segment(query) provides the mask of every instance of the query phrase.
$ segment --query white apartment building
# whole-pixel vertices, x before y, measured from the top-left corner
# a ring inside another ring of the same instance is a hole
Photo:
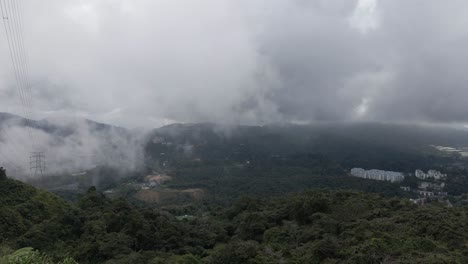
[[[358,177],[366,179],[370,179],[387,181],[396,182],[402,181],[404,179],[404,175],[400,172],[388,171],[372,169],[370,170],[365,170],[361,168],[352,168],[350,172],[352,176]]]
[[[425,179],[432,178],[438,180],[442,179],[446,179],[447,175],[448,174],[443,174],[439,171],[434,170],[430,170],[426,173],[425,173],[421,170],[417,169],[415,172],[415,176],[420,179]]]

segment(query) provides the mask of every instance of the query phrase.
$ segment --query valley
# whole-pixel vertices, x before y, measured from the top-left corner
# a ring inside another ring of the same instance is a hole
[[[457,152],[438,150],[429,144],[462,144],[468,142],[468,132],[448,129],[445,138],[438,136],[431,129],[421,136],[421,127],[380,125],[376,124],[278,127],[274,126],[255,126],[225,127],[212,124],[179,124],[152,130],[141,139],[142,163],[137,169],[123,170],[111,163],[79,168],[71,172],[58,172],[39,178],[25,178],[25,182],[42,190],[27,187],[26,192],[43,192],[62,204],[63,216],[58,217],[48,212],[33,212],[47,219],[29,223],[4,237],[3,244],[13,255],[16,248],[31,247],[45,253],[49,258],[57,260],[64,254],[81,263],[105,262],[124,263],[139,261],[146,263],[222,263],[234,259],[234,263],[255,263],[283,259],[284,263],[338,261],[346,259],[352,263],[377,262],[389,258],[424,262],[445,259],[463,260],[464,247],[459,244],[468,237],[464,226],[468,204],[468,160]],[[422,229],[414,216],[430,219],[444,215],[448,222],[436,229]],[[50,233],[48,224],[54,224],[65,233]],[[27,200],[9,200],[21,207],[29,207]],[[364,170],[353,173],[352,169],[358,167],[381,170]],[[380,134],[388,129],[394,131],[383,139]],[[17,219],[28,218],[27,211],[21,212]],[[6,202],[3,209],[11,208],[11,202]],[[72,248],[59,243],[65,243],[78,246]],[[10,187],[4,191],[15,195]],[[392,138],[390,134],[398,134],[398,138]],[[46,243],[41,236],[47,236]]]

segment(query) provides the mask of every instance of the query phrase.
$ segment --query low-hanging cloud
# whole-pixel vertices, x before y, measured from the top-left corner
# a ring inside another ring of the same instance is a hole
[[[49,0],[41,1],[23,0],[24,35],[30,62],[35,116],[73,115],[130,127],[154,127],[173,122],[267,123],[274,122],[350,121],[357,120],[371,121],[450,122],[468,122],[467,76],[464,72],[468,65],[467,55],[463,48],[468,45],[467,10],[468,2],[459,0],[447,2],[432,0],[405,1],[401,0],[310,0],[257,0],[253,1],[211,0],[194,1],[174,0],[153,1],[145,0],[130,1],[118,0],[93,1]],[[22,114],[16,95],[5,41],[0,41],[0,110]]]
[[[143,168],[144,161],[143,148],[144,138],[143,134],[130,133],[122,128],[107,126],[81,119],[51,119],[25,123],[23,119],[13,118],[0,122],[0,161],[7,169],[10,176],[17,178],[35,177],[35,169],[31,169],[29,165],[34,166],[35,158],[29,159],[33,152],[42,151],[44,155],[45,167],[44,175],[64,174],[76,174],[101,166],[115,168],[122,172],[134,171]]]

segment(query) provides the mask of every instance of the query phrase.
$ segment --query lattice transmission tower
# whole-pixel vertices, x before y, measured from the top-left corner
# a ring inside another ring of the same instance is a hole
[[[46,165],[45,156],[44,152],[31,152],[30,159],[30,171],[32,176],[35,177],[40,176],[38,177],[43,177],[45,173],[45,169]]]

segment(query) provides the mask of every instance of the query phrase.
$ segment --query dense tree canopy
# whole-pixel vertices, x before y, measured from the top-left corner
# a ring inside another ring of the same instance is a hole
[[[68,204],[51,194],[10,179],[3,179],[0,184],[0,224],[1,244],[0,253],[3,259],[11,259],[10,263],[31,263],[13,261],[14,250],[25,248],[29,257],[59,263],[161,263],[364,263],[386,263],[390,262],[409,263],[468,263],[468,212],[466,208],[448,208],[438,204],[418,206],[404,199],[386,198],[380,195],[346,191],[308,191],[279,197],[259,198],[243,196],[225,208],[205,202],[203,212],[188,208],[179,211],[194,214],[189,217],[178,217],[178,209],[160,209],[137,207],[122,199],[110,200],[92,187],[76,204]]]

